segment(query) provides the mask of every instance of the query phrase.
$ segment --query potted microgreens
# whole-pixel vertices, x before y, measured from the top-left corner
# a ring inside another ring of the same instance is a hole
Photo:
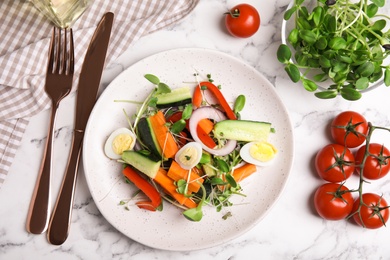
[[[387,28],[387,23],[390,19],[387,15],[381,14],[380,9],[385,6],[385,0],[362,0],[358,1],[344,0],[293,0],[284,15],[284,26],[291,25],[290,29],[283,28],[284,35],[283,42],[279,47],[277,53],[278,60],[284,64],[285,71],[293,82],[302,82],[305,89],[311,92],[315,92],[315,96],[322,99],[330,99],[340,95],[347,100],[357,100],[361,98],[363,92],[373,88],[377,85],[390,85],[390,66],[386,59],[390,53],[390,32]]]

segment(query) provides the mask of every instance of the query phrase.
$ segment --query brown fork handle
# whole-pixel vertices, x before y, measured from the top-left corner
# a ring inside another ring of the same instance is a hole
[[[49,224],[48,232],[47,237],[50,243],[54,245],[60,245],[66,240],[68,236],[71,219],[74,198],[74,194],[76,186],[78,167],[82,143],[84,132],[75,130],[73,138],[72,143],[71,153],[66,170],[64,178],[62,183],[60,192],[55,205]]]
[[[52,104],[52,107],[50,121],[48,134],[44,153],[40,169],[30,204],[27,219],[26,228],[28,232],[35,234],[40,234],[46,231],[50,214],[51,198],[50,189],[51,179],[52,151],[54,128],[55,121],[58,104]]]

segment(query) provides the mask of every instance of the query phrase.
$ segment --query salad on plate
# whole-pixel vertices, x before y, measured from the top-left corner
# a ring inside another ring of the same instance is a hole
[[[146,74],[145,78],[155,86],[144,101],[126,100],[120,101],[136,103],[138,108],[135,114],[123,113],[128,122],[128,127],[115,129],[107,139],[104,148],[105,155],[123,165],[122,172],[125,180],[138,188],[130,199],[120,201],[128,209],[132,204],[149,211],[163,211],[163,200],[181,209],[185,218],[196,222],[201,220],[203,216],[202,208],[208,206],[214,207],[217,212],[232,205],[231,196],[246,196],[242,191],[241,182],[258,171],[258,167],[265,167],[272,163],[278,151],[268,140],[275,131],[270,122],[247,120],[239,114],[245,108],[246,96],[238,95],[232,105],[228,103],[223,94],[223,87],[216,85],[210,74],[205,81],[198,80],[198,75],[194,74],[195,81],[193,89],[187,86],[172,89],[155,75]],[[228,211],[221,218],[229,218],[232,214]]]

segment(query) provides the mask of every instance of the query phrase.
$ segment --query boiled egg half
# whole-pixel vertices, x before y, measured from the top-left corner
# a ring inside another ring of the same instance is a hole
[[[249,142],[242,147],[240,151],[240,155],[241,157],[245,162],[253,164],[259,166],[266,166],[270,165],[273,161],[277,153],[277,149],[271,144],[267,142]]]
[[[112,159],[120,159],[123,152],[127,150],[131,150],[134,148],[136,141],[136,137],[134,133],[130,130],[127,128],[119,128],[110,134],[110,135],[106,141],[104,149],[106,156]]]
[[[185,145],[177,152],[175,156],[175,160],[181,167],[182,168],[188,170],[194,167],[200,162],[202,155],[202,145],[196,142],[190,142]]]

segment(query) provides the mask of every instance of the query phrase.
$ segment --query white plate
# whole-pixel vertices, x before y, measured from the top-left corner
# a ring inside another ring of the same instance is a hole
[[[176,49],[151,56],[133,65],[116,78],[101,95],[90,117],[86,130],[83,147],[83,163],[87,182],[94,200],[102,215],[118,230],[133,240],[151,247],[168,250],[183,251],[201,249],[219,245],[239,236],[252,228],[266,215],[277,200],[286,184],[293,160],[293,133],[288,113],[272,85],[257,70],[226,54],[215,51],[202,49]],[[174,88],[186,85],[195,86],[193,74],[197,71],[204,80],[209,73],[217,84],[222,85],[222,91],[228,101],[232,102],[237,95],[245,94],[247,101],[241,118],[272,122],[277,133],[271,135],[271,142],[280,150],[276,160],[271,166],[263,168],[242,183],[243,191],[248,197],[236,196],[233,201],[235,205],[217,212],[211,207],[205,207],[203,219],[199,222],[192,222],[185,219],[178,208],[166,203],[162,212],[150,212],[133,207],[128,211],[118,204],[123,199],[129,198],[134,191],[130,185],[124,183],[121,173],[122,165],[105,157],[103,147],[105,140],[112,131],[120,127],[127,127],[127,122],[122,109],[131,115],[135,113],[137,106],[131,103],[115,102],[113,100],[124,100],[143,101],[153,87],[143,76],[149,73],[159,76],[160,80]],[[233,216],[223,221],[222,216],[230,210]]]

